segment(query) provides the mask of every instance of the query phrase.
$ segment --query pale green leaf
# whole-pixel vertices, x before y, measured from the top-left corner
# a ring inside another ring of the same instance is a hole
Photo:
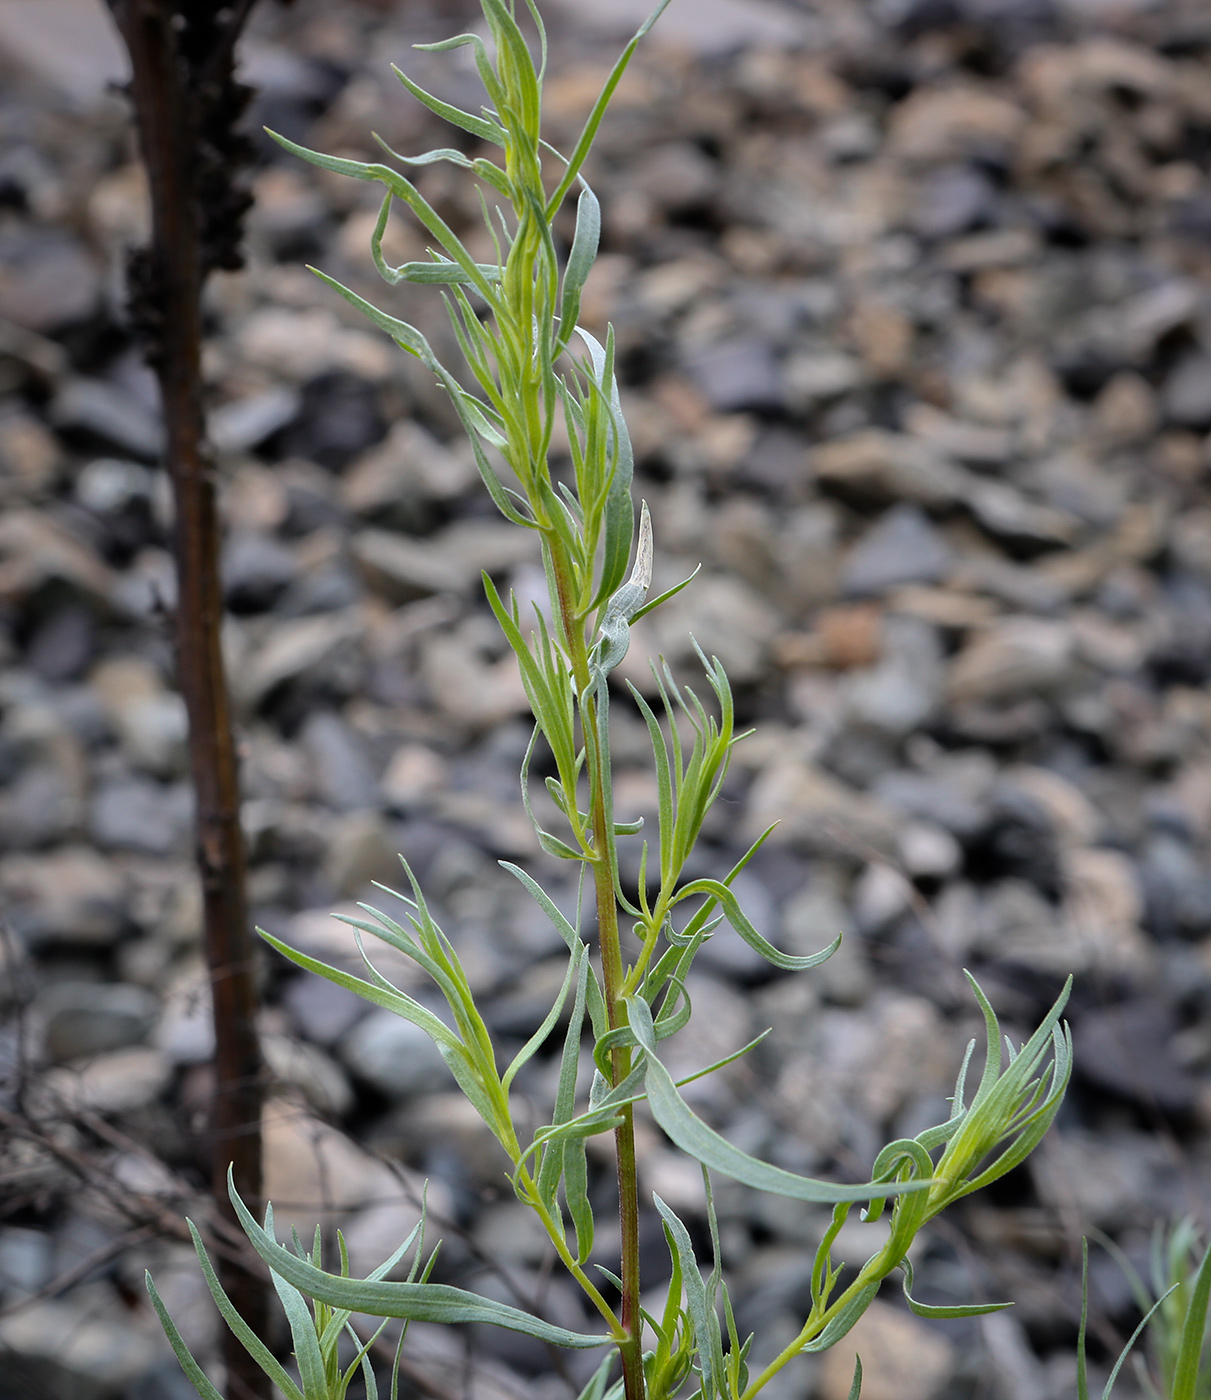
[[[223,1400],[223,1397],[194,1359],[174,1323],[155,1287],[150,1272],[145,1272],[145,1283],[154,1308],[169,1342],[185,1374],[203,1400]]]
[[[515,1331],[557,1346],[580,1349],[611,1344],[609,1337],[575,1332],[559,1327],[517,1309],[452,1286],[436,1284],[357,1280],[327,1273],[278,1244],[257,1223],[237,1193],[229,1171],[229,1193],[242,1227],[256,1250],[272,1271],[304,1293],[330,1306],[379,1317],[398,1318],[446,1324],[485,1322]]]
[[[868,1200],[873,1197],[927,1188],[929,1183],[897,1184],[891,1188],[871,1183],[842,1185],[800,1176],[750,1156],[728,1142],[696,1116],[681,1097],[672,1078],[656,1056],[656,1046],[650,1008],[639,998],[629,996],[626,1001],[632,1027],[645,1054],[647,1098],[657,1123],[677,1146],[709,1169],[768,1193],[819,1203]]]
[[[305,1400],[303,1395],[277,1360],[236,1309],[223,1287],[212,1265],[199,1232],[192,1221],[186,1220],[206,1283],[215,1303],[228,1326],[245,1349],[288,1400]]]
[[[664,1222],[667,1235],[680,1263],[687,1308],[694,1331],[696,1348],[702,1373],[704,1395],[722,1394],[724,1365],[721,1333],[718,1317],[709,1300],[687,1228],[659,1196],[654,1194],[653,1200]]]

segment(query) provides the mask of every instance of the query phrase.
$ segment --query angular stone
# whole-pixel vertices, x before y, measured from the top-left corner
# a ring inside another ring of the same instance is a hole
[[[151,1029],[156,1017],[157,1000],[148,990],[126,984],[67,982],[51,986],[45,998],[45,1042],[48,1055],[60,1061],[98,1054],[138,1043]]]
[[[263,643],[252,651],[245,664],[229,667],[233,688],[247,706],[255,707],[280,685],[303,677],[357,666],[363,625],[354,608],[336,612],[275,623]]]
[[[41,228],[20,240],[9,237],[0,241],[0,317],[32,332],[51,332],[85,320],[96,310],[101,290],[100,273],[96,260],[86,247],[62,230]],[[0,46],[3,42],[6,7],[0,10]]]
[[[356,734],[340,715],[328,710],[317,710],[310,715],[300,731],[300,743],[311,764],[316,794],[328,805],[340,811],[358,811],[377,807],[378,783],[363,746]]]
[[[448,1089],[450,1071],[435,1044],[423,1030],[386,1009],[375,1009],[340,1041],[340,1056],[353,1073],[393,1101]]]
[[[769,839],[776,843],[789,843],[826,854],[852,854],[857,848],[866,847],[890,854],[895,848],[898,823],[895,813],[878,801],[856,791],[809,762],[786,754],[758,775],[749,794],[745,825],[746,839],[753,839],[774,822],[781,823]]]
[[[193,794],[185,783],[166,785],[149,779],[131,777],[111,779],[99,785],[90,805],[89,826],[94,840],[104,848],[128,849],[154,855],[167,855],[182,848],[188,839],[194,812]]]
[[[1006,702],[1042,692],[1051,694],[1073,679],[1075,673],[1071,632],[1063,624],[1030,618],[1020,617],[1007,619],[992,626],[974,638],[952,663],[949,685],[951,698],[957,702]]]
[[[951,505],[963,499],[969,483],[965,472],[916,438],[875,429],[868,429],[821,445],[811,455],[811,468],[818,482],[859,506],[882,505],[907,499],[929,509]]]
[[[75,106],[87,107],[101,99],[112,85],[129,79],[129,61],[115,26],[104,9],[86,0],[8,0],[0,9],[0,47],[26,71],[32,72]]]
[[[763,340],[747,339],[725,342],[697,352],[688,359],[687,368],[710,405],[716,412],[731,413],[743,410],[770,410],[782,407],[786,393],[781,369],[769,345]]]
[[[318,1222],[326,1235],[348,1212],[373,1203],[399,1201],[403,1194],[401,1185],[391,1168],[374,1158],[345,1135],[293,1101],[277,1097],[266,1103],[263,1119],[264,1149],[264,1195],[275,1204],[275,1221],[279,1238],[288,1238],[292,1225],[309,1242]],[[402,1239],[381,1238],[376,1264],[382,1262]],[[438,1185],[437,1210],[442,1207]]]
[[[1166,379],[1162,392],[1162,406],[1168,420],[1182,427],[1201,429],[1211,428],[1211,355],[1195,354],[1181,360]]]
[[[1019,103],[973,86],[954,86],[943,87],[920,87],[895,107],[888,136],[890,148],[902,158],[925,162],[955,161],[967,158],[994,159],[1008,155],[1027,121],[1027,115]]]
[[[452,451],[411,420],[405,419],[392,427],[383,443],[349,465],[342,477],[341,498],[347,509],[361,516],[389,515],[408,506],[415,512],[415,499],[449,500],[461,495],[474,485],[478,475],[473,461]]]
[[[140,459],[155,460],[162,450],[163,430],[160,420],[133,394],[118,384],[105,380],[77,377],[67,381],[56,396],[51,408],[51,420],[58,427],[94,436]]]
[[[46,855],[8,855],[0,863],[0,887],[24,937],[34,945],[58,943],[107,946],[128,923],[126,880],[114,864],[86,846],[67,846]]]
[[[704,56],[715,56],[749,46],[791,47],[804,35],[804,23],[802,19],[768,0],[697,0],[692,13],[673,5],[663,17],[652,38],[691,47],[693,51]],[[598,30],[622,36],[631,35],[652,11],[646,0],[616,0],[608,7],[602,7],[589,0],[559,0],[560,5],[581,21]]]
[[[16,1361],[8,1364],[15,1371],[26,1370],[42,1393],[77,1400],[108,1400],[126,1393],[159,1360],[162,1342],[152,1330],[149,1320],[142,1324],[110,1285],[98,1282],[74,1290],[70,1297],[38,1300],[0,1320],[0,1345]]]
[[[230,454],[245,452],[256,447],[295,419],[300,409],[301,398],[297,390],[284,386],[276,386],[223,404],[211,412],[207,420],[208,439],[219,453]]]
[[[148,1046],[134,1046],[95,1055],[81,1063],[62,1066],[48,1072],[43,1081],[56,1100],[78,1111],[105,1114],[127,1113],[150,1106],[166,1091],[173,1077],[174,1067],[169,1058],[159,1050]]]
[[[884,655],[874,667],[850,674],[843,680],[841,690],[847,714],[855,721],[894,738],[901,737],[924,723],[940,704],[944,690],[944,667],[941,640],[936,628],[916,618],[897,616],[886,619]]]
[[[847,556],[842,572],[843,587],[850,596],[876,595],[899,585],[914,583],[934,583],[945,577],[953,563],[953,551],[920,509],[909,504],[891,508],[860,540]]]
[[[342,1118],[354,1104],[354,1093],[346,1075],[338,1065],[317,1046],[283,1035],[269,1033],[261,1035],[261,1046],[268,1071],[279,1086],[299,1091],[316,1112],[329,1120]]]
[[[996,481],[979,481],[972,483],[964,494],[964,501],[979,524],[991,535],[1009,547],[1030,552],[1057,547],[1072,543],[1078,532],[1077,523],[1069,513],[1033,503],[1007,483]]]
[[[375,811],[351,811],[341,818],[333,829],[324,861],[324,870],[340,895],[347,898],[364,897],[363,891],[374,882],[385,883],[398,882],[402,874],[395,840],[387,825]]]
[[[0,599],[20,601],[50,583],[60,583],[77,592],[88,601],[106,606],[114,586],[113,574],[89,545],[42,513],[24,510],[10,510],[0,517]]]

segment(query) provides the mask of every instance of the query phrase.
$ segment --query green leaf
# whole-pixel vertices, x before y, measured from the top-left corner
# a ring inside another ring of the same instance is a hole
[[[705,1395],[723,1394],[724,1359],[719,1319],[709,1300],[687,1228],[658,1195],[653,1194],[653,1201],[664,1222],[666,1234],[680,1264],[687,1308],[694,1331],[696,1347],[702,1374],[702,1388]]]
[[[455,285],[469,285],[474,280],[463,268],[456,263],[445,260],[436,260],[429,262],[409,262],[392,269],[397,276],[389,280],[420,284]],[[476,264],[477,270],[486,280],[495,281],[500,277],[499,267],[492,264]]]
[[[304,1400],[304,1396],[274,1356],[244,1319],[232,1303],[213,1268],[199,1232],[192,1220],[186,1220],[205,1281],[216,1305],[228,1326],[245,1349],[288,1400]]]
[[[330,1306],[378,1316],[448,1324],[484,1322],[516,1331],[556,1346],[584,1349],[610,1344],[610,1337],[570,1331],[514,1308],[449,1285],[359,1280],[326,1273],[283,1247],[258,1225],[236,1190],[229,1169],[229,1194],[241,1225],[256,1251],[272,1271],[304,1293]]]
[[[607,1355],[602,1361],[588,1382],[580,1393],[578,1400],[605,1400],[605,1392],[610,1372],[615,1361],[614,1355]]]
[[[608,410],[610,422],[607,455],[613,462],[605,508],[605,525],[601,574],[597,591],[590,608],[597,607],[606,599],[611,597],[622,581],[630,555],[634,526],[634,507],[631,495],[634,467],[633,447],[622,412],[617,381],[612,368],[612,331],[609,346],[603,347],[582,327],[577,326],[577,333],[588,348],[599,391]],[[636,600],[627,618],[638,608],[641,600]]]
[[[496,122],[484,117],[477,117],[439,99],[419,87],[398,67],[392,63],[392,69],[401,83],[409,93],[440,117],[485,141],[503,148],[507,145],[507,132]],[[478,35],[466,34],[436,44],[415,46],[424,51],[447,51],[469,44],[478,46],[479,53],[483,53],[483,44]]]
[[[364,999],[394,1012],[424,1030],[443,1052],[465,1052],[465,1048],[454,1032],[431,1011],[402,992],[381,987],[326,964],[291,947],[263,930],[257,929],[258,934],[281,954],[297,965],[355,993]]]
[[[855,1364],[853,1376],[847,1400],[859,1400],[861,1390],[862,1376],[862,1365],[860,1356],[855,1355]]]
[[[845,1185],[829,1183],[791,1173],[743,1153],[699,1119],[680,1096],[673,1080],[656,1056],[656,1044],[650,1009],[639,997],[625,998],[632,1028],[645,1055],[645,1083],[648,1100],[657,1123],[676,1145],[704,1166],[767,1193],[818,1203],[868,1200],[875,1196],[922,1189],[930,1183],[896,1184],[892,1189],[872,1183]]]
[[[1204,1254],[1194,1279],[1182,1328],[1170,1400],[1194,1400],[1207,1327],[1208,1306],[1211,1301],[1211,1246]]]
[[[909,1260],[905,1257],[900,1264],[904,1274],[903,1285],[903,1293],[910,1309],[915,1315],[929,1319],[952,1319],[973,1317],[1000,1311],[1013,1306],[1012,1302],[945,1306],[935,1306],[918,1303],[912,1296],[913,1269]]]
[[[575,1137],[564,1141],[564,1191],[569,1213],[572,1219],[577,1239],[577,1263],[583,1267],[592,1253],[595,1239],[595,1215],[588,1193],[588,1177],[585,1138]]]
[[[576,179],[589,152],[608,105],[640,42],[669,4],[671,0],[661,0],[659,6],[630,40],[611,72],[587,120],[567,165],[563,178],[547,203],[547,219],[551,219]]]
[[[329,1400],[326,1370],[313,1319],[301,1292],[273,1269],[271,1273],[271,1281],[286,1314],[290,1328],[294,1351],[306,1400]],[[272,1215],[267,1213],[267,1222],[271,1227]]]
[[[555,1002],[538,1028],[510,1063],[501,1081],[503,1089],[507,1092],[518,1071],[527,1063],[544,1043],[557,1023],[571,987],[578,982],[581,963],[588,947],[582,944],[579,950],[573,953],[562,987]]]
[[[174,1323],[154,1285],[150,1272],[145,1272],[145,1283],[154,1308],[169,1342],[185,1374],[203,1400],[223,1400],[223,1397],[194,1359]]]
[[[632,621],[636,622],[678,594],[693,581],[701,570],[702,564],[698,564],[688,577],[659,595],[655,598],[646,602],[633,614]]]
[[[567,345],[577,326],[583,288],[597,256],[601,227],[600,203],[587,183],[582,181],[582,192],[578,202],[575,232],[564,275],[562,299],[560,309],[560,334],[557,348],[561,349]]]
[[[580,1043],[584,1019],[588,968],[587,961],[582,955],[577,961],[576,997],[565,1037],[551,1127],[558,1128],[573,1117],[579,1061]],[[563,1166],[563,1142],[555,1139],[545,1148],[536,1183],[540,1198],[553,1203]]]
[[[341,158],[310,150],[265,127],[265,132],[278,144],[291,153],[312,164],[327,170],[361,180],[373,181],[379,178],[375,172],[376,167],[371,164],[346,158]]]
[[[815,954],[804,956],[795,956],[781,952],[759,934],[741,910],[735,895],[723,882],[708,878],[693,880],[678,890],[675,902],[701,894],[707,895],[723,908],[730,924],[746,943],[773,965],[786,971],[800,971],[817,967],[831,957],[843,941],[841,934],[826,948]]]

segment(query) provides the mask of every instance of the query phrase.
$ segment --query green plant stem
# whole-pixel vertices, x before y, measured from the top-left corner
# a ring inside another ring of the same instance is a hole
[[[645,1400],[645,1382],[642,1360],[642,1322],[640,1310],[639,1225],[638,1183],[633,1112],[629,1105],[621,1110],[622,1120],[615,1131],[621,1246],[622,1295],[620,1320],[626,1338],[619,1344],[626,1400]],[[624,977],[613,870],[608,856],[613,839],[608,822],[594,698],[589,697],[581,716],[584,743],[596,749],[592,771],[598,776],[591,793],[591,812],[596,858],[593,862],[598,932],[608,1025],[612,1030],[623,1024]],[[553,532],[547,535],[561,615],[560,624],[567,642],[577,693],[584,696],[590,684],[591,676],[583,623],[578,619],[572,595],[571,568],[561,542]],[[616,1047],[611,1054],[612,1083],[616,1088],[631,1071],[631,1055],[628,1047]]]
[[[828,1307],[818,1312],[815,1306],[799,1334],[750,1383],[741,1396],[741,1400],[751,1400],[809,1343],[861,1292],[885,1277],[894,1268],[897,1261],[886,1258],[886,1251],[882,1251],[865,1264],[848,1288]]]
[[[528,1171],[523,1171],[519,1179],[523,1197],[539,1217],[560,1259],[604,1319],[619,1342],[623,1341],[620,1322],[598,1289],[582,1268],[568,1247],[562,1231],[541,1200],[534,1182]]]

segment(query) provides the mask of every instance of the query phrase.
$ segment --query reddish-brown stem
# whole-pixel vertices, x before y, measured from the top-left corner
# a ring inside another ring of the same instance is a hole
[[[646,1387],[642,1361],[642,1319],[640,1309],[639,1211],[637,1167],[633,1112],[630,1105],[621,1110],[622,1121],[614,1131],[619,1199],[622,1291],[620,1321],[627,1337],[619,1346],[626,1400],[645,1400]],[[599,947],[609,1028],[617,1029],[624,1021],[621,1001],[624,976],[613,870],[607,856],[613,838],[607,827],[607,809],[600,751],[597,747],[594,770],[599,777],[590,796],[595,852],[594,874]],[[584,695],[590,683],[590,670],[583,625],[576,618],[572,598],[571,567],[557,538],[548,538],[564,634],[578,694]],[[612,1083],[618,1086],[631,1071],[631,1050],[624,1046],[611,1051]],[[591,698],[586,701],[581,715],[584,743],[596,747],[596,702]]]
[[[261,1062],[255,1024],[257,993],[245,889],[245,855],[240,823],[237,761],[220,642],[223,609],[219,575],[219,534],[213,469],[204,439],[201,362],[202,331],[201,294],[205,271],[196,176],[200,95],[191,90],[179,50],[171,0],[109,0],[132,61],[132,93],[150,189],[152,219],[151,284],[159,299],[160,329],[150,355],[161,386],[166,436],[165,459],[175,490],[176,648],[179,685],[188,710],[190,761],[196,796],[196,856],[203,892],[205,942],[213,995],[216,1082],[210,1125],[209,1153],[214,1193],[220,1214],[234,1220],[226,1189],[228,1163],[232,1163],[237,1189],[255,1212],[261,1192]],[[264,1284],[235,1260],[220,1261],[221,1278],[236,1308],[256,1334],[265,1335],[267,1300]],[[229,1400],[258,1400],[271,1394],[268,1379],[234,1337],[225,1336]]]

